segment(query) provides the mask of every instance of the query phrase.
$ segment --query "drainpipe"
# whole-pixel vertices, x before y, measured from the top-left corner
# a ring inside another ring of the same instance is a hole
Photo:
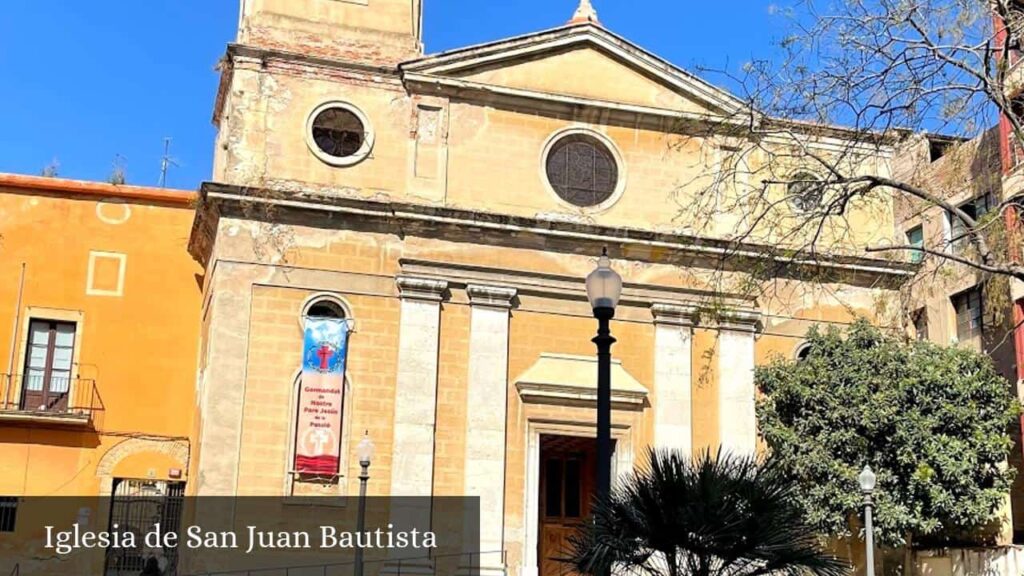
[[[10,393],[13,386],[13,369],[15,358],[18,330],[18,326],[20,322],[20,316],[25,278],[26,264],[23,262],[21,266],[18,293],[14,315],[9,353],[8,366],[6,373],[8,382],[4,392],[3,407],[8,407]]]

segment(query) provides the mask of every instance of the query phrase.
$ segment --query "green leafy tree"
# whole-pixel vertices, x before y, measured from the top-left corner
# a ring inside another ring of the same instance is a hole
[[[987,357],[967,349],[939,347],[927,342],[907,342],[860,320],[844,332],[834,327],[823,330],[812,328],[808,334],[809,354],[801,361],[778,359],[756,371],[756,383],[765,396],[759,403],[758,421],[773,456],[804,485],[798,496],[808,522],[827,535],[849,536],[852,516],[858,513],[862,501],[856,477],[866,463],[879,475],[875,501],[876,534],[882,544],[893,546],[910,545],[915,542],[940,543],[983,539],[982,527],[991,522],[1009,490],[1014,473],[1003,465],[1011,445],[1007,429],[1018,409],[1006,379],[998,374]]]
[[[567,560],[580,574],[634,574],[648,576],[728,576],[791,575],[846,576],[848,565],[822,550],[819,535],[803,520],[797,497],[800,486],[776,461],[705,452],[693,458],[679,452],[650,450],[646,465],[638,467],[628,479],[615,487],[607,500],[595,502],[593,517],[571,541]]]

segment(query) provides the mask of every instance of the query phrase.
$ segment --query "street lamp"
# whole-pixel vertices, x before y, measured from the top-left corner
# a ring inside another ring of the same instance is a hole
[[[864,503],[865,511],[864,520],[866,545],[866,576],[874,576],[874,543],[872,517],[872,511],[873,507],[872,494],[875,489],[877,478],[875,474],[867,464],[859,475],[858,480],[861,490],[864,496]]]
[[[365,529],[365,522],[366,500],[367,484],[370,477],[368,472],[374,452],[374,445],[372,441],[369,437],[367,430],[357,447],[357,454],[361,467],[361,472],[359,477],[360,483],[360,487],[359,506],[357,520],[357,534],[362,534]],[[356,547],[355,556],[355,576],[363,576],[363,547],[360,545]],[[362,537],[357,541],[362,542]]]
[[[611,262],[605,248],[598,262],[598,266],[586,279],[587,294],[592,307],[594,316],[598,321],[598,333],[592,340],[597,347],[598,365],[597,422],[597,495],[600,500],[606,499],[610,491],[611,472],[611,347],[616,341],[610,332],[610,321],[613,317],[622,291],[622,279],[611,267]]]

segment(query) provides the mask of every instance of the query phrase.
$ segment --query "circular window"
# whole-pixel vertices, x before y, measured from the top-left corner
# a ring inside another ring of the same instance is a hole
[[[808,343],[803,343],[797,347],[794,353],[794,358],[798,361],[803,361],[807,359],[812,351],[812,346]]]
[[[813,212],[821,207],[824,195],[824,186],[817,177],[807,172],[794,175],[786,188],[790,203],[798,210],[802,212]]]
[[[550,144],[545,159],[545,168],[547,181],[559,198],[572,205],[581,208],[601,207],[610,201],[622,188],[621,184],[619,163],[611,148],[606,142],[591,134],[578,132],[566,135],[556,139]]]
[[[349,166],[357,163],[368,157],[373,145],[373,132],[365,115],[358,109],[345,103],[334,102],[321,105],[311,114],[308,122],[307,139],[310,148],[316,156],[326,163],[338,166]]]

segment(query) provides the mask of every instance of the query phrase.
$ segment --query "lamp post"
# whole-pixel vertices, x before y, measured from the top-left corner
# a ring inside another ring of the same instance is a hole
[[[369,437],[367,430],[357,447],[357,453],[361,467],[361,472],[359,476],[360,484],[360,488],[359,505],[357,519],[357,534],[362,534],[365,529],[366,495],[367,489],[367,484],[370,477],[368,472],[374,452],[374,445],[372,441]],[[363,576],[363,548],[361,545],[356,547],[355,556],[355,576]],[[360,537],[359,542],[364,541]]]
[[[586,279],[587,294],[595,317],[598,321],[598,333],[592,340],[597,347],[598,366],[597,421],[597,495],[600,500],[605,499],[611,490],[611,347],[616,341],[610,332],[610,320],[614,317],[615,309],[621,295],[622,279],[611,267],[611,262],[605,248],[598,262],[598,266]]]
[[[872,494],[875,488],[877,479],[870,467],[866,465],[858,477],[858,481],[864,498],[864,519],[866,547],[866,576],[874,576],[874,540],[872,518],[873,505]]]

